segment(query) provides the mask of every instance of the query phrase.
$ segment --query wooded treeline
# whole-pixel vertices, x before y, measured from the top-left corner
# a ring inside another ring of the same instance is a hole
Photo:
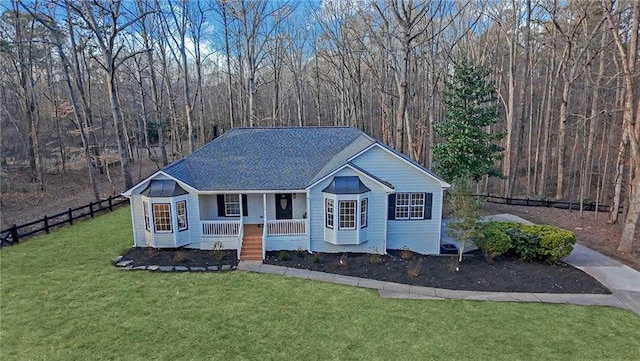
[[[119,162],[126,187],[131,186],[130,163],[149,156],[160,166],[194,151],[218,133],[239,126],[356,126],[429,167],[433,164],[432,147],[440,141],[434,134],[434,125],[443,121],[445,111],[441,96],[454,65],[467,60],[487,67],[498,91],[498,109],[503,120],[487,131],[506,133],[501,145],[505,150],[500,165],[505,179],[487,179],[480,183],[480,191],[506,195],[597,202],[623,206],[622,219],[613,211],[609,221],[625,223],[620,251],[630,251],[640,210],[640,103],[637,62],[640,1],[471,0],[389,1],[326,0],[314,2],[251,0],[138,0],[124,1],[72,0],[32,1],[13,0],[4,8],[0,22],[0,113],[3,167],[24,163],[42,188],[42,173],[56,169],[63,173],[72,164],[83,164],[97,199],[100,193],[92,178],[108,164]]]

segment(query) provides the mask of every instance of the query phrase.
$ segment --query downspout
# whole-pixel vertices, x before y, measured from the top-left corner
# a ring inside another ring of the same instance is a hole
[[[266,193],[263,193],[263,224],[262,245],[262,258],[264,261],[266,254],[266,249],[267,225],[267,206]]]
[[[243,223],[243,215],[244,211],[243,206],[243,202],[242,200],[243,194],[239,194],[239,206],[240,212],[238,237],[238,241],[237,256],[239,261],[240,259],[242,246],[244,230]]]

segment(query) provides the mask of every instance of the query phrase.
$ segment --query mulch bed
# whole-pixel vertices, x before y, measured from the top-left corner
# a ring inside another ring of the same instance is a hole
[[[133,260],[132,266],[148,266],[152,265],[163,266],[172,266],[201,267],[230,265],[234,269],[237,265],[237,251],[233,250],[218,250],[214,251],[189,249],[164,249],[160,250],[151,248],[141,247],[133,247],[122,253],[123,260]]]
[[[408,251],[391,251],[387,256],[352,253],[339,254],[319,253],[312,255],[305,252],[281,251],[287,254],[287,260],[283,260],[281,252],[267,252],[267,257],[264,263],[276,265],[371,279],[420,286],[459,290],[505,292],[561,293],[586,294],[611,294],[609,290],[589,275],[569,265],[562,263],[553,265],[543,262],[524,262],[513,256],[504,256],[494,259],[492,263],[488,263],[480,252],[476,251],[465,254],[463,261],[458,265],[459,271],[455,272],[451,271],[457,256],[427,256],[410,252],[403,257],[410,256],[411,260],[403,260],[399,253]],[[340,265],[341,258],[346,265]],[[409,273],[418,274],[414,278]]]

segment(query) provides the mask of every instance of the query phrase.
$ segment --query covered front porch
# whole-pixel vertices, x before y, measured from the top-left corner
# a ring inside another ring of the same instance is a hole
[[[210,243],[212,248],[237,249],[240,258],[245,242],[250,243],[254,249],[259,239],[261,259],[266,251],[280,247],[286,247],[281,249],[294,249],[301,247],[308,249],[309,227],[307,216],[308,202],[307,194],[302,192],[274,193],[226,193],[199,195],[200,218],[202,242],[205,247]]]

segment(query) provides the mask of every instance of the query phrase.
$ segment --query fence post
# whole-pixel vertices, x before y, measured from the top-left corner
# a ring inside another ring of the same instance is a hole
[[[50,233],[49,228],[48,219],[47,215],[45,215],[43,220],[44,222],[44,227],[46,234],[49,234]]]
[[[10,231],[12,240],[15,244],[19,243],[19,237],[18,233],[17,226],[18,225],[14,224]]]
[[[109,211],[113,211],[112,198],[112,196],[109,196],[108,201],[109,207]]]
[[[68,214],[69,224],[72,225],[73,225],[73,215],[72,208],[69,208],[68,210]]]
[[[90,202],[89,205],[90,214],[91,218],[94,218],[93,203],[94,202]]]

